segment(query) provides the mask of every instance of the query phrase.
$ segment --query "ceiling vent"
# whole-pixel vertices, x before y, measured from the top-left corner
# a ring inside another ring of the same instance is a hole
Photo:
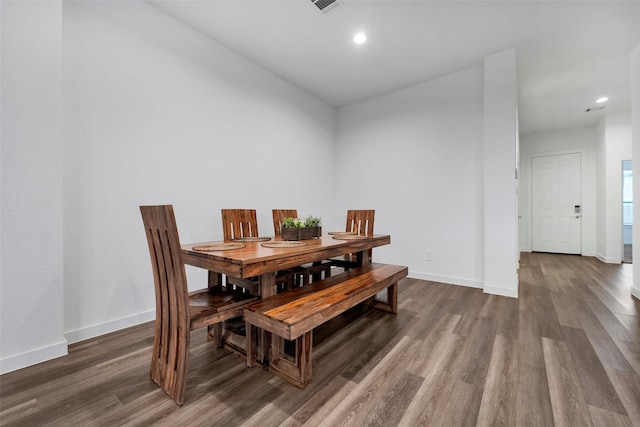
[[[342,2],[339,0],[311,0],[314,5],[321,11],[324,13],[328,13],[330,11],[334,9],[338,6],[342,5]]]
[[[591,112],[600,111],[606,108],[604,107],[606,106],[600,106],[596,107],[587,108],[585,111],[586,112]]]

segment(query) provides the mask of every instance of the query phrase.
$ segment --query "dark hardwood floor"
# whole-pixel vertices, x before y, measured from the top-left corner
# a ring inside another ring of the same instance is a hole
[[[633,261],[633,249],[631,244],[624,244],[622,262],[625,263],[632,263]]]
[[[587,257],[522,253],[519,300],[484,294],[482,290],[410,279],[401,281],[398,316],[356,309],[315,332],[313,384],[301,391],[259,367],[248,369],[240,356],[213,347],[202,330],[193,333],[186,403],[180,408],[148,379],[153,327],[149,323],[72,345],[68,356],[0,376],[0,424],[4,426],[118,426],[122,425],[223,426],[373,425],[378,426],[640,426],[640,302],[630,296],[632,265],[609,265]]]

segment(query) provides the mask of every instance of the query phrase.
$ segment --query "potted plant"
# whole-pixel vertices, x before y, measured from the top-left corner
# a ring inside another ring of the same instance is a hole
[[[284,240],[303,240],[315,238],[320,238],[322,235],[321,218],[310,216],[303,220],[298,218],[285,218],[282,223],[281,234],[281,238]]]

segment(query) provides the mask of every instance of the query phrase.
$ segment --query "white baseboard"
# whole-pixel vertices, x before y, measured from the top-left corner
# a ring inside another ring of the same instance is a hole
[[[408,277],[417,279],[430,281],[448,284],[478,288],[483,288],[482,283],[476,280],[468,279],[446,276],[441,276],[424,273],[410,271]]]
[[[92,338],[143,323],[148,321],[155,320],[156,309],[140,313],[123,318],[114,320],[99,324],[86,327],[71,331],[65,332],[65,337],[70,344]]]
[[[445,276],[441,276],[424,273],[410,271],[408,277],[417,279],[462,286],[483,289],[484,293],[492,294],[509,297],[518,298],[518,289],[509,289],[495,286],[485,285],[481,282],[476,280]]]
[[[68,344],[66,340],[54,344],[1,359],[0,360],[0,374],[4,374],[10,372],[30,366],[66,355],[68,354]]]
[[[507,288],[488,285],[485,285],[483,290],[485,294],[490,294],[514,298],[518,298],[518,288],[514,289]]]
[[[598,253],[596,253],[595,256],[597,259],[604,263],[615,264],[620,264],[621,262],[621,260],[620,259],[616,259],[612,257],[606,257]]]
[[[631,295],[637,299],[639,299],[640,301],[640,289],[633,286],[631,288]]]

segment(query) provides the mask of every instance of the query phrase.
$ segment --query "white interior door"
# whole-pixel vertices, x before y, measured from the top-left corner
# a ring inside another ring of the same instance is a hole
[[[574,254],[581,254],[581,219],[582,215],[581,194],[581,153],[572,153],[560,155],[533,157],[531,166],[532,174],[532,251]]]

